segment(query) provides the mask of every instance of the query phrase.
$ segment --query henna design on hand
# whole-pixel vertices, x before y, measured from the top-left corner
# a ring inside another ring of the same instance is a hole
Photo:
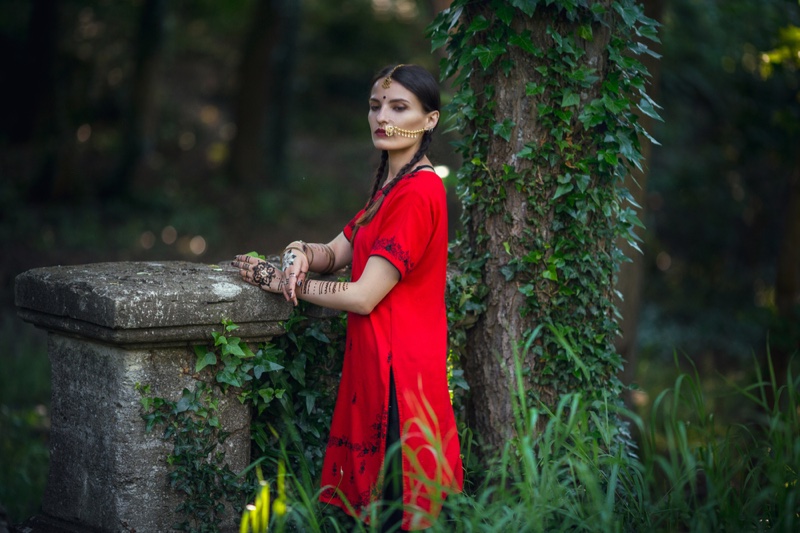
[[[287,249],[283,255],[283,259],[282,266],[284,270],[290,266],[294,265],[294,261],[297,257],[295,253],[291,249]]]
[[[272,283],[275,279],[276,275],[276,268],[271,264],[265,262],[261,262],[253,267],[253,282],[260,286],[263,290],[269,290]],[[281,279],[279,285],[285,281]]]

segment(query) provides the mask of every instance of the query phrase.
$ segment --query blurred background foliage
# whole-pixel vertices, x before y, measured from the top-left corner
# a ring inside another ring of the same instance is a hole
[[[0,501],[16,521],[36,512],[46,476],[49,376],[44,335],[16,318],[13,305],[14,276],[32,267],[103,261],[180,259],[213,263],[250,249],[273,254],[290,240],[328,241],[364,202],[377,161],[366,127],[366,99],[372,74],[390,62],[418,63],[436,72],[439,58],[431,52],[423,30],[447,0],[173,0],[6,0],[0,4],[0,109],[0,342]],[[633,398],[641,410],[674,376],[667,369],[676,351],[694,360],[711,389],[726,379],[739,381],[768,348],[783,365],[798,348],[800,255],[800,5],[797,0],[649,0],[662,22],[662,60],[654,67],[653,93],[665,109],[653,132],[662,145],[653,148],[642,193],[643,242],[641,304],[634,352],[627,354],[640,390]],[[449,144],[458,132],[440,135],[431,152],[434,162],[453,169],[459,164]],[[451,194],[451,232],[458,230],[458,206]],[[733,421],[738,407],[719,402]]]

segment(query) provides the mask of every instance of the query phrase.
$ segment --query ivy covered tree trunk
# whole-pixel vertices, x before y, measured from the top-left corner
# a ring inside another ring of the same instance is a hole
[[[643,97],[644,69],[630,52],[646,50],[633,42],[633,32],[654,36],[653,26],[633,2],[604,0],[501,0],[475,1],[457,0],[435,22],[431,31],[435,47],[446,43],[449,56],[442,74],[455,77],[459,89],[450,106],[464,135],[460,148],[465,162],[459,173],[465,235],[458,244],[456,258],[465,280],[459,300],[480,311],[474,326],[467,331],[461,361],[471,390],[468,411],[471,426],[490,449],[499,449],[513,434],[515,427],[512,396],[516,355],[520,361],[519,374],[530,399],[553,407],[563,393],[581,392],[591,400],[617,400],[622,388],[616,377],[622,362],[612,345],[618,332],[616,309],[613,302],[615,275],[622,257],[615,243],[618,235],[630,239],[635,213],[625,205],[627,194],[622,186],[630,165],[640,165],[639,128],[632,107],[641,100],[642,111],[655,116],[651,103]]]

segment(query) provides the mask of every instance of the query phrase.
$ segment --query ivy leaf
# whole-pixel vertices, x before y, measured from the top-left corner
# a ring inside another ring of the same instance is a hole
[[[535,56],[539,55],[540,51],[535,47],[532,40],[530,36],[530,32],[526,32],[526,34],[516,34],[510,37],[509,43],[520,48],[524,51]]]
[[[495,13],[499,19],[503,22],[508,26],[510,26],[512,22],[514,14],[515,13],[513,7],[505,3],[504,3],[497,7]]]
[[[262,399],[267,404],[271,402],[275,396],[275,392],[273,388],[269,387],[265,387],[258,390],[258,394]]]
[[[624,23],[629,27],[633,27],[636,22],[640,16],[640,12],[634,7],[630,5],[623,5],[619,2],[614,2],[613,7],[620,15],[623,19]]]
[[[543,271],[542,276],[545,280],[546,279],[553,281],[558,281],[558,277],[555,265],[553,264],[548,264],[547,270]]]
[[[538,84],[534,82],[527,82],[525,88],[526,92],[526,96],[540,95],[544,93],[546,86]]]
[[[224,346],[222,350],[224,355],[234,355],[240,357],[244,357],[245,353],[244,352],[238,343],[231,343]]]
[[[501,123],[495,123],[492,129],[494,134],[499,136],[506,141],[510,141],[511,134],[513,129],[516,124],[511,119],[506,119]]]
[[[490,27],[490,21],[481,15],[479,15],[473,19],[469,27],[465,32],[469,35],[485,30]]]
[[[507,51],[505,47],[499,43],[493,43],[491,46],[481,45],[475,47],[472,53],[473,57],[478,59],[485,71],[495,60],[498,57]]]
[[[510,4],[520,10],[528,16],[532,16],[535,11],[538,1],[536,0],[510,0]]]
[[[577,106],[580,102],[580,95],[569,90],[564,93],[562,98],[561,107]]]
[[[282,365],[271,361],[263,361],[258,364],[256,364],[253,368],[254,375],[256,379],[260,379],[263,374],[267,372],[272,372],[285,369]]]
[[[653,105],[652,101],[648,99],[642,98],[639,103],[637,107],[646,115],[652,118],[663,122],[662,118],[656,110]]]
[[[572,191],[574,187],[572,183],[562,184],[558,186],[554,195],[552,200],[554,200]]]
[[[217,363],[217,358],[215,352],[207,351],[203,356],[198,358],[196,365],[195,371],[199,372],[207,366],[214,365]]]

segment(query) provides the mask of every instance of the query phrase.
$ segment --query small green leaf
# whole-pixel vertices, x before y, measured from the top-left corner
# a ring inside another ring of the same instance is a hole
[[[529,54],[536,55],[540,55],[540,50],[537,49],[533,43],[529,32],[525,32],[527,33],[523,35],[518,34],[512,35],[509,39],[509,43],[514,46],[518,47]]]
[[[532,16],[535,11],[538,0],[510,0],[510,4],[520,10],[528,16]]]
[[[478,32],[483,31],[490,27],[490,21],[483,16],[479,15],[473,19],[469,27],[465,32],[470,35]]]
[[[580,95],[576,93],[570,91],[566,91],[562,98],[561,107],[576,106],[580,104]]]
[[[534,82],[527,82],[526,85],[526,96],[530,96],[539,95],[543,94],[545,90],[545,86],[538,84]]]
[[[499,43],[493,43],[491,46],[481,45],[475,47],[472,52],[473,57],[477,58],[485,71],[496,59],[498,57],[506,52],[506,48]]]
[[[202,357],[197,359],[195,371],[199,372],[207,366],[214,365],[217,363],[217,358],[215,352],[207,351]]]
[[[653,106],[652,101],[642,98],[639,103],[637,107],[646,115],[656,120],[663,121],[662,117],[659,114]]]
[[[562,184],[558,186],[555,193],[553,197],[554,200],[572,191],[574,186],[571,182],[567,184]]]
[[[506,141],[510,141],[511,134],[513,129],[516,124],[511,119],[506,119],[501,123],[496,123],[493,127],[493,133],[501,137]]]
[[[543,271],[542,276],[545,280],[546,279],[553,281],[558,281],[557,271],[554,264],[549,264],[547,270]]]

